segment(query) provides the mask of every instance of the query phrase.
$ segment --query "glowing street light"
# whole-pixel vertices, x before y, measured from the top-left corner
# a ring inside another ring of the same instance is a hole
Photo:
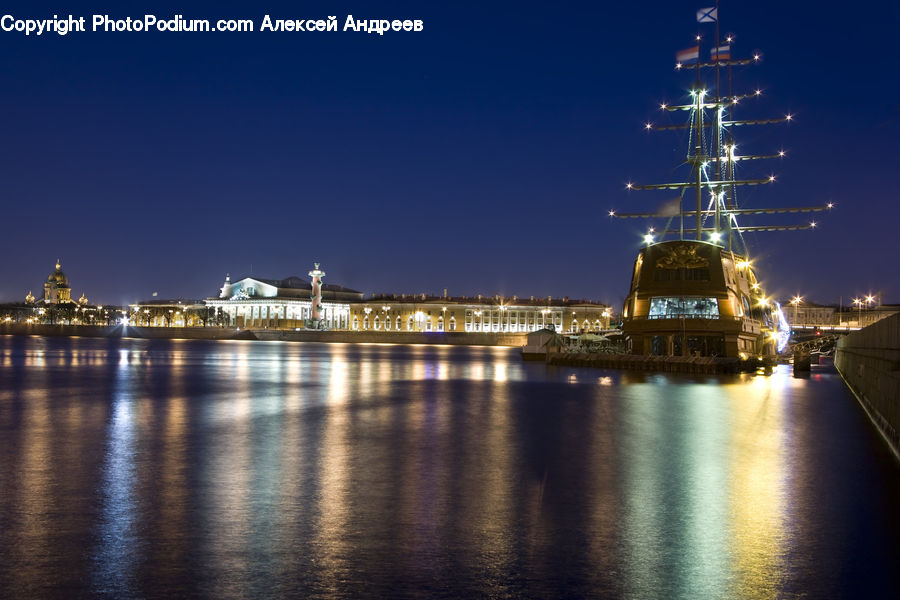
[[[863,299],[859,298],[854,298],[852,302],[858,307],[858,319],[857,323],[860,328],[862,327],[861,320],[861,310],[863,302]]]
[[[790,302],[794,308],[794,315],[793,324],[796,325],[797,319],[797,309],[798,305],[802,302],[802,296],[796,295]]]

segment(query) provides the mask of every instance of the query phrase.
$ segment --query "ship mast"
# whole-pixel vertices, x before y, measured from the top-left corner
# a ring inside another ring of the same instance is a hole
[[[678,190],[682,195],[689,188],[695,188],[695,206],[694,210],[685,210],[683,199],[679,199],[678,212],[665,214],[650,212],[628,213],[608,212],[612,218],[668,218],[668,222],[660,232],[660,241],[665,241],[666,235],[675,234],[682,240],[690,233],[698,241],[704,241],[704,234],[709,236],[708,241],[733,252],[737,244],[744,255],[748,252],[741,233],[751,231],[793,231],[815,228],[815,222],[800,224],[771,223],[747,226],[739,223],[738,216],[810,213],[829,210],[833,205],[748,209],[737,208],[736,192],[738,187],[774,184],[775,176],[738,179],[737,163],[785,157],[783,153],[737,155],[732,128],[740,126],[763,125],[790,122],[793,116],[756,119],[736,119],[730,114],[742,99],[761,97],[760,90],[739,95],[732,92],[732,67],[757,65],[761,57],[756,53],[752,58],[732,59],[729,52],[733,37],[727,36],[727,47],[720,38],[718,11],[720,3],[716,0],[715,36],[711,45],[709,63],[701,60],[701,35],[696,36],[696,76],[690,103],[678,105],[661,104],[663,111],[689,111],[688,120],[681,124],[656,126],[647,122],[645,129],[658,131],[687,130],[692,148],[687,160],[693,170],[688,180],[669,183],[641,185],[630,183],[625,187],[630,190],[652,190],[665,189]],[[713,69],[714,89],[706,89],[702,75],[702,69]],[[728,71],[728,95],[721,94],[721,70],[724,66]],[[703,207],[703,188],[709,191],[711,206]],[[676,214],[680,219],[680,228],[673,230],[668,226]],[[693,216],[694,227],[685,229],[684,220]],[[716,111],[706,120],[706,110]],[[723,59],[723,49],[728,49],[729,55]],[[647,236],[647,244],[653,243],[652,236]],[[678,63],[675,70],[681,70],[683,65]],[[703,224],[709,218],[713,223]]]

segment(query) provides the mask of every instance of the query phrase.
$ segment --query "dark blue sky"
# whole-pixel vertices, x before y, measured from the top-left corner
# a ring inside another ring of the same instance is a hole
[[[21,18],[45,18],[57,14],[204,18],[296,18],[355,17],[423,19],[421,33],[90,33],[33,37],[0,31],[0,81],[2,213],[0,299],[10,302],[38,289],[59,257],[77,296],[84,291],[93,302],[120,303],[151,297],[200,297],[215,294],[225,274],[267,277],[304,276],[316,259],[328,273],[326,280],[369,292],[435,292],[586,297],[620,304],[646,223],[608,219],[607,210],[651,210],[671,196],[666,192],[625,192],[625,181],[669,182],[685,152],[681,134],[644,133],[641,123],[660,120],[658,103],[682,100],[691,79],[673,70],[674,52],[688,46],[698,30],[711,40],[713,26],[697,25],[694,14],[705,2],[581,3],[424,2],[150,3],[138,9],[100,1],[89,3],[6,3],[1,12]],[[777,184],[743,191],[744,206],[837,205],[814,232],[754,234],[749,244],[769,293],[832,302],[883,289],[886,302],[900,302],[895,261],[898,253],[896,175],[900,93],[894,56],[900,13],[892,2],[864,5],[723,1],[720,10],[723,30],[737,35],[734,55],[763,51],[763,63],[740,71],[736,85],[766,91],[738,117],[797,115],[792,125],[739,130],[741,149],[762,153],[785,148],[789,159],[746,169],[745,174],[778,175]]]

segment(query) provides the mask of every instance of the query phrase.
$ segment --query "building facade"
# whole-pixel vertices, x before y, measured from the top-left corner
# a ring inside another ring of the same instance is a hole
[[[315,319],[314,313],[318,312],[319,326],[329,329],[350,329],[350,302],[362,300],[362,293],[342,286],[323,284],[315,292],[310,282],[295,276],[280,280],[246,277],[233,282],[227,277],[217,298],[210,298],[205,301],[209,313],[208,320],[218,325],[241,328],[299,329],[308,327]],[[317,291],[321,296],[321,304],[315,306]]]
[[[75,304],[71,299],[71,292],[66,275],[62,272],[60,261],[58,260],[55,267],[55,271],[51,272],[44,284],[44,296],[39,302],[49,305],[56,305]],[[33,297],[30,291],[26,298],[26,302]]]
[[[470,297],[431,296],[423,294],[377,295],[365,299],[362,292],[336,285],[322,283],[325,274],[316,263],[307,280],[294,276],[279,280],[246,277],[233,281],[227,275],[218,295],[201,301],[183,300],[156,300],[130,305],[129,322],[135,325],[155,327],[187,327],[212,326],[251,329],[317,329],[357,331],[397,332],[526,333],[547,328],[566,334],[609,331],[612,312],[608,305],[590,301],[532,297],[528,299],[478,296]]]
[[[606,305],[584,301],[555,300],[551,298],[522,300],[517,298],[489,297],[461,297],[420,295],[382,295],[351,303],[350,329],[354,331],[408,332],[525,333],[546,328],[569,333],[596,332],[608,330],[612,311]]]

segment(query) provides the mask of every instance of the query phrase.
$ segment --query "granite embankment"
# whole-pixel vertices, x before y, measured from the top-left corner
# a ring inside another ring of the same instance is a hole
[[[101,326],[77,325],[48,325],[9,323],[0,325],[0,334],[50,336],[117,337],[156,339],[268,340],[303,342],[350,343],[434,344],[506,346],[517,347],[525,345],[525,333],[519,333],[413,332],[337,331],[296,330],[254,330],[214,327],[193,327],[189,328],[171,327]]]
[[[900,376],[900,315],[895,315],[866,327],[843,338],[838,342],[835,357],[835,365],[840,374],[886,439],[896,454],[900,456]]]

